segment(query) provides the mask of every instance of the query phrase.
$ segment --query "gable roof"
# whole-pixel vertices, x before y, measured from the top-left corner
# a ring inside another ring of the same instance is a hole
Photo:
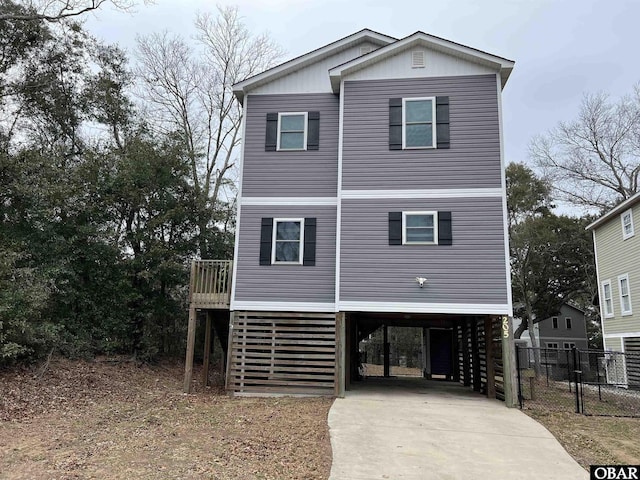
[[[242,104],[245,92],[252,89],[294,72],[322,59],[333,55],[363,42],[370,42],[381,46],[396,42],[396,38],[379,33],[369,29],[364,29],[357,32],[281,64],[233,85],[233,92]]]
[[[515,64],[514,61],[448,40],[419,31],[402,39],[374,51],[332,68],[329,71],[332,87],[335,93],[339,93],[341,77],[367,67],[412,47],[421,46],[460,58],[469,61],[493,67],[500,70],[503,88]]]
[[[593,230],[607,221],[617,214],[631,207],[640,202],[640,191],[617,206],[587,226],[585,230]]]
[[[255,88],[268,83],[366,41],[381,46],[378,49],[330,69],[329,74],[332,88],[335,93],[339,93],[341,77],[365,68],[397,54],[405,49],[417,46],[421,46],[460,58],[465,60],[494,68],[501,73],[502,87],[504,87],[514,66],[514,61],[445,39],[419,31],[412,34],[402,39],[397,39],[369,29],[365,29],[288,61],[233,85],[233,93],[242,104],[245,93]]]

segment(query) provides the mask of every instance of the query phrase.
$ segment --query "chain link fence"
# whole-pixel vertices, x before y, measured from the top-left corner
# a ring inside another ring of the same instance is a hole
[[[609,416],[640,417],[640,380],[635,373],[640,370],[640,354],[573,349],[558,349],[523,347],[516,345],[516,361],[518,373],[518,395],[520,407],[533,410],[572,412],[588,415]]]

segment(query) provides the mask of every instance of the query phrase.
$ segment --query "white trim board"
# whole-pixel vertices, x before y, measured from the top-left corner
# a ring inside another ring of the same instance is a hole
[[[340,301],[338,305],[340,311],[388,312],[391,313],[426,313],[449,314],[478,314],[511,315],[511,307],[507,304],[463,304],[439,303],[388,302],[352,301]]]
[[[417,198],[475,198],[494,197],[501,198],[504,192],[500,186],[495,188],[479,188],[457,189],[413,189],[391,190],[342,190],[341,195],[341,199],[394,199]]]
[[[231,301],[230,310],[235,311],[242,310],[253,311],[295,312],[335,313],[335,303],[307,302],[286,302],[264,301]]]
[[[336,247],[335,262],[335,289],[334,293],[335,311],[338,312],[337,306],[340,300],[341,256],[341,227],[342,205],[343,192],[342,187],[343,174],[342,170],[343,164],[343,144],[344,122],[344,95],[340,95],[339,104],[339,121],[338,144],[338,154],[337,191],[336,232],[335,243]],[[344,80],[341,80],[341,87],[344,87]]]
[[[334,197],[245,197],[241,200],[243,205],[254,205],[259,206],[263,205],[274,206],[295,206],[299,205],[304,206],[336,206],[338,202],[338,199]]]
[[[603,337],[606,338],[625,338],[640,337],[640,331],[638,332],[634,332],[618,333],[604,334]]]
[[[236,289],[237,269],[238,261],[241,214],[243,177],[245,147],[247,115],[249,95],[248,94],[242,107],[243,111],[241,133],[242,137],[241,142],[241,149],[239,161],[239,174],[237,202],[236,224],[235,231],[233,264],[232,273],[230,302],[232,303],[235,297]]]

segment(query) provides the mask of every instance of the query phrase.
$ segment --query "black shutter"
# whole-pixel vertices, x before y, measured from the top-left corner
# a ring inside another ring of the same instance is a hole
[[[272,244],[273,226],[273,218],[262,218],[261,227],[260,252],[259,265],[271,265]]]
[[[279,113],[267,113],[266,120],[265,151],[276,151],[277,141],[278,114]]]
[[[402,212],[389,212],[389,226],[388,230],[389,240],[389,245],[402,245]]]
[[[449,117],[449,96],[438,96],[436,99],[436,126],[437,148],[440,149],[450,149],[450,130],[449,126],[450,122]]]
[[[452,216],[450,211],[439,211],[438,214],[438,245],[452,245]]]
[[[304,240],[303,263],[304,266],[315,266],[316,258],[316,218],[304,218]]]
[[[308,121],[307,144],[307,150],[319,150],[319,139],[320,117],[320,112],[308,112]]]
[[[389,150],[402,150],[402,98],[393,98],[389,100]]]

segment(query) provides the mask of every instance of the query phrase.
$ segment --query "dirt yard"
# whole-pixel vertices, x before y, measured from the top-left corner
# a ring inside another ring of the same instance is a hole
[[[624,418],[612,416],[588,416],[575,413],[575,394],[568,391],[566,383],[561,385],[554,382],[547,388],[543,382],[537,382],[535,400],[530,400],[531,396],[529,388],[522,389],[525,398],[523,411],[546,427],[559,441],[570,454],[586,469],[592,464],[640,464],[640,445],[637,440],[640,436],[640,418]],[[585,394],[585,399],[589,398],[587,405],[588,411],[594,414],[607,414],[620,415],[637,413],[633,407],[636,403],[615,401],[610,395],[603,394],[604,403],[596,402],[597,394]]]
[[[293,398],[229,398],[217,387],[187,395],[181,393],[182,365],[138,366],[131,363],[83,362],[53,359],[44,373],[41,368],[0,373],[0,479],[203,479],[327,479],[331,463],[331,452],[327,422],[331,399]]]

